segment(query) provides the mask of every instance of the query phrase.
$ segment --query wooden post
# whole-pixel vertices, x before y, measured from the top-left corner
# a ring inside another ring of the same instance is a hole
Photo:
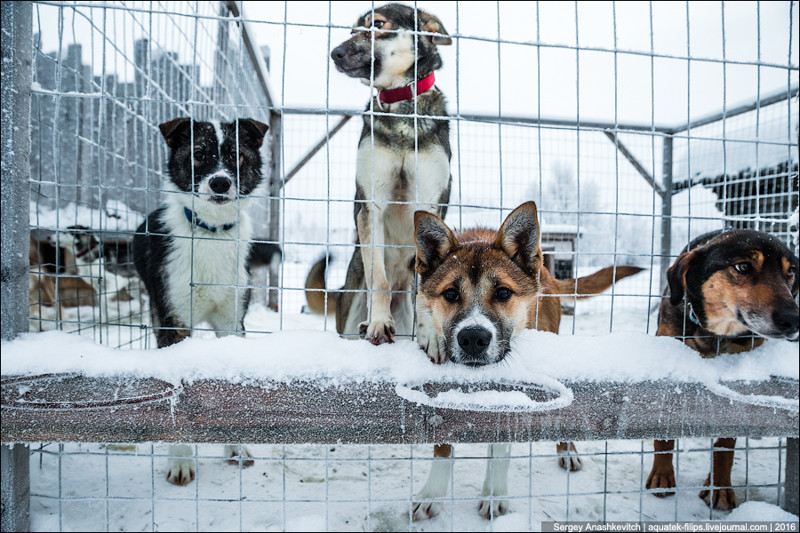
[[[0,520],[3,532],[18,531],[30,531],[29,464],[30,459],[28,446],[20,444],[12,445],[3,444],[0,449],[1,457],[0,477],[2,510],[0,512]]]
[[[2,5],[2,69],[0,73],[2,90],[2,159],[0,163],[2,178],[2,215],[0,223],[2,238],[2,294],[1,327],[3,340],[9,340],[28,330],[29,292],[30,200],[30,121],[33,47],[32,49],[32,4],[25,2],[9,2]],[[1,531],[26,531],[30,530],[29,471],[29,451],[27,446],[2,444],[0,473],[2,490]]]

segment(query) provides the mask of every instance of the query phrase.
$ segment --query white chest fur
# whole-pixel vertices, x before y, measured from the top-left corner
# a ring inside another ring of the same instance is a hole
[[[215,233],[190,224],[181,206],[171,206],[165,211],[164,222],[172,235],[171,249],[166,258],[164,277],[167,287],[169,303],[175,316],[185,325],[191,327],[206,320],[216,329],[223,330],[222,334],[231,333],[244,316],[246,289],[240,288],[248,284],[246,264],[252,231],[249,216],[242,210],[236,225],[226,231],[219,227]]]
[[[443,149],[435,145],[415,153],[395,150],[379,145],[374,146],[370,138],[366,137],[358,148],[357,182],[366,199],[374,201],[375,216],[381,216],[385,224],[385,234],[386,244],[414,245],[413,214],[415,210],[437,211],[437,204],[450,179],[449,161]]]

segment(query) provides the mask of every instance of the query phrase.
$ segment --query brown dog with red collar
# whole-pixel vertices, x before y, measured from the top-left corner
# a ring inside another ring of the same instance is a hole
[[[720,354],[745,352],[761,345],[767,338],[797,341],[799,313],[796,299],[798,295],[798,259],[779,239],[765,233],[747,230],[708,233],[695,239],[667,271],[669,289],[661,305],[657,335],[678,338],[706,359]],[[703,485],[711,487],[700,492],[700,497],[715,509],[728,510],[736,508],[736,497],[730,481],[736,438],[721,438],[715,441],[713,459],[713,481],[710,474]],[[671,452],[676,441],[656,440],[653,466],[646,485],[647,489],[668,489],[676,486]],[[663,490],[654,494],[660,497],[674,494]]]

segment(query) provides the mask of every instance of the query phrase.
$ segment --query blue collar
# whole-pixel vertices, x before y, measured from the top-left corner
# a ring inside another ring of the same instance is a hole
[[[688,300],[686,300],[688,311],[688,317],[691,322],[702,328],[703,327],[693,308],[692,304]]]
[[[185,215],[189,222],[198,226],[208,231],[213,232],[217,232],[217,227],[210,226],[203,221],[187,207],[184,207],[184,211]],[[222,231],[227,231],[235,226],[236,222],[231,222],[233,223],[228,223],[222,226]]]

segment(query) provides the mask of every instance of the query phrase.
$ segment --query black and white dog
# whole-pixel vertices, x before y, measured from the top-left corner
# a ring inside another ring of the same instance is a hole
[[[134,238],[134,263],[149,295],[152,321],[159,349],[174,344],[189,336],[190,328],[207,321],[219,336],[244,333],[243,321],[249,302],[248,278],[253,226],[245,209],[247,199],[262,183],[262,160],[260,150],[268,125],[251,119],[240,119],[230,123],[196,122],[187,118],[179,118],[159,125],[169,149],[167,194],[166,203],[152,213],[138,229]],[[194,462],[190,459],[172,458],[166,478],[172,483],[182,485],[194,480]],[[192,455],[188,445],[176,445],[169,451],[172,456]],[[240,454],[238,447],[225,446],[225,455],[232,458]],[[251,456],[246,448],[242,447],[241,456]]]

